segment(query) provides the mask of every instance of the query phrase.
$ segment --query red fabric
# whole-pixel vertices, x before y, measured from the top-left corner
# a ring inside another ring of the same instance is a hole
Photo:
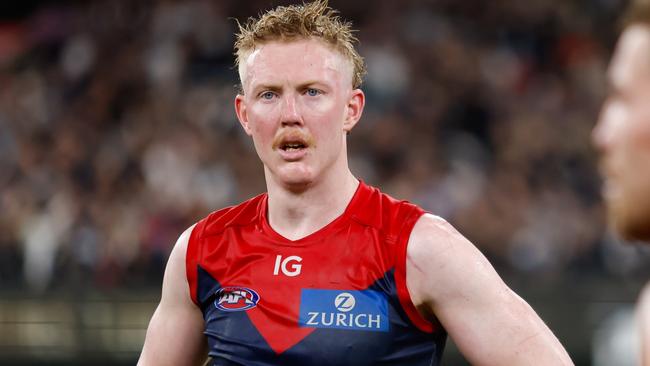
[[[400,303],[412,322],[416,326],[421,330],[427,332],[434,332],[433,324],[421,316],[411,299],[406,282],[406,266],[407,250],[410,234],[416,222],[425,213],[417,207],[413,206],[414,208],[409,216],[404,220],[401,233],[396,237],[396,258],[395,279]]]
[[[200,246],[197,239],[203,231],[205,226],[205,222],[209,219],[209,216],[196,224],[192,230],[188,243],[186,254],[186,274],[190,291],[190,295],[193,302],[198,305],[197,294],[197,267],[199,259],[202,257],[200,251]]]
[[[261,297],[257,306],[245,312],[274,351],[279,354],[292,347],[315,329],[298,327],[300,292],[303,288],[364,290],[378,281],[382,281],[391,269],[395,269],[396,285],[400,303],[413,323],[422,331],[433,332],[433,325],[421,317],[411,302],[405,283],[405,261],[406,245],[412,228],[423,211],[416,206],[395,200],[362,182],[344,213],[325,227],[299,240],[289,240],[274,231],[267,219],[267,194],[258,196],[238,206],[216,212],[200,222],[193,230],[187,253],[187,273],[193,301],[197,302],[196,268],[198,264],[224,287],[229,286],[251,288]],[[300,274],[294,277],[274,272],[278,255],[282,259],[299,255],[301,268]]]

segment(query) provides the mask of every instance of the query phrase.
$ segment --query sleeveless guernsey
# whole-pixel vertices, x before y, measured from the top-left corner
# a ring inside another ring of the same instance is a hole
[[[361,182],[353,198],[342,215],[315,233],[295,241],[284,238],[271,228],[267,219],[267,194],[262,194],[237,206],[216,211],[197,223],[190,237],[186,257],[186,269],[192,299],[202,312],[212,365],[302,366],[307,365],[439,365],[447,334],[439,323],[431,323],[420,316],[410,299],[405,280],[406,246],[414,224],[423,213],[422,209],[405,201],[398,201]]]

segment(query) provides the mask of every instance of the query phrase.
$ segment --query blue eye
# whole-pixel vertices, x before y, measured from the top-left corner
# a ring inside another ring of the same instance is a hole
[[[308,89],[307,90],[307,94],[310,96],[316,96],[320,94],[320,91],[316,89],[310,88]]]
[[[266,99],[269,100],[273,98],[275,94],[272,92],[268,91],[266,92],[265,92],[260,95],[262,99]]]

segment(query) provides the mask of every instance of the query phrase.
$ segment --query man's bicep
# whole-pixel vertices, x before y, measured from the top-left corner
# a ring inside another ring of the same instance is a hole
[[[487,260],[475,247],[468,242],[452,227],[441,219],[425,216],[415,225],[408,249],[407,281],[413,297],[417,298],[442,324],[466,357],[476,351],[487,356],[481,348],[486,345],[486,351],[490,352],[486,338],[496,319],[493,311],[502,311],[501,307],[511,301],[511,294]]]
[[[407,283],[414,299],[420,302],[434,314],[443,325],[466,358],[474,365],[507,364],[518,364],[530,361],[536,364],[571,364],[570,359],[555,337],[528,304],[508,288],[491,265],[475,246],[462,236],[450,225],[441,219],[426,214],[415,226],[408,249]]]
[[[185,255],[192,228],[190,228],[182,234],[171,253],[165,272],[161,300],[153,315],[148,328],[142,353],[138,365],[201,365],[206,358],[206,342],[203,333],[203,319],[200,310],[191,300],[185,269]]]

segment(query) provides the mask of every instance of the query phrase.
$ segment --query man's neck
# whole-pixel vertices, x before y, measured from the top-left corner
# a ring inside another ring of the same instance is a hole
[[[268,220],[272,228],[281,235],[290,240],[296,240],[307,236],[319,230],[337,218],[344,212],[355,193],[359,184],[357,180],[348,169],[343,178],[326,180],[313,185],[306,189],[297,193],[278,185],[268,184]]]

